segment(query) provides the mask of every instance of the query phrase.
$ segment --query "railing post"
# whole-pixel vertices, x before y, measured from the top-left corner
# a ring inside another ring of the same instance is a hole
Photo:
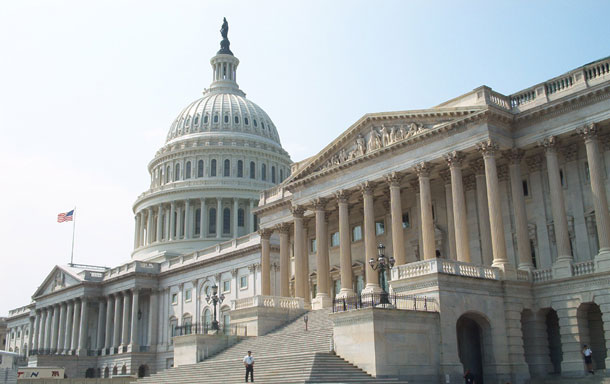
[[[427,298],[428,297],[424,296],[424,310],[427,311]]]

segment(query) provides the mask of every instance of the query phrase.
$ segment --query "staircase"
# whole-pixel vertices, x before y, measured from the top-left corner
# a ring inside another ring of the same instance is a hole
[[[247,338],[201,363],[182,366],[165,370],[146,378],[138,380],[137,384],[188,383],[244,383],[245,370],[242,360],[249,350],[255,359],[254,382],[268,383],[407,383],[393,379],[376,379],[337,356],[329,352],[332,340],[332,323],[328,316],[329,310],[308,311],[308,331],[304,330],[304,315],[285,325],[263,336]]]
[[[530,380],[528,384],[610,384],[610,378],[605,374],[604,370],[596,370],[594,375],[588,374],[582,377],[563,377],[551,375],[551,376],[543,378],[535,378]]]

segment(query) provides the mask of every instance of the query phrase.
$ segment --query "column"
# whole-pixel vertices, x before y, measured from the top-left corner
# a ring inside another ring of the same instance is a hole
[[[402,210],[400,184],[400,177],[395,172],[385,178],[389,185],[390,195],[391,227],[392,225],[392,242],[394,257],[397,265],[407,264],[404,240],[404,232],[402,222]]]
[[[470,168],[474,170],[475,174],[477,208],[478,214],[478,223],[480,236],[481,258],[484,265],[491,265],[493,261],[489,212],[489,206],[487,200],[487,192],[485,172],[484,160],[481,158],[470,163]]]
[[[449,170],[443,170],[439,172],[439,173],[444,182],[445,191],[445,195],[447,214],[447,221],[448,231],[447,231],[449,255],[448,258],[452,260],[457,260],[455,245],[455,231],[454,224],[453,207],[453,203],[451,179],[451,175]]]
[[[191,237],[191,221],[192,223],[191,217],[190,200],[186,198],[185,205],[185,212],[184,233],[184,238],[186,239],[190,239]]]
[[[123,295],[123,301],[122,324],[122,331],[121,342],[120,347],[125,347],[129,344],[130,316],[131,299],[129,291],[125,291]]]
[[[100,350],[104,348],[105,334],[105,326],[104,322],[105,316],[105,303],[103,298],[100,298],[98,304],[98,312],[97,329],[97,333],[96,348],[94,349]]]
[[[65,335],[64,339],[63,354],[68,355],[71,349],[72,331],[73,326],[74,306],[74,302],[72,301],[67,302],[67,306],[66,323],[64,329],[64,333]]]
[[[141,218],[139,213],[136,213],[135,218],[134,245],[134,249],[138,248],[140,245],[140,232]]]
[[[261,248],[261,294],[267,296],[271,294],[270,283],[270,237],[272,234],[272,230],[268,229],[260,229],[258,232],[260,236]]]
[[[80,310],[81,314],[80,319],[80,327],[78,347],[78,355],[87,355],[87,340],[88,320],[87,297],[82,297],[81,300]]]
[[[171,210],[168,206],[165,210],[165,217],[164,222],[165,234],[164,239],[166,242],[171,240],[170,224],[171,220]]]
[[[175,211],[175,202],[172,201],[170,204],[169,226],[169,233],[168,240],[171,241],[176,239],[175,234],[175,224],[176,224],[174,219]]]
[[[64,327],[66,319],[66,303],[61,303],[60,306],[60,312],[58,328],[58,337],[57,344],[56,349],[57,347],[57,353],[60,354],[63,352],[65,335],[65,329]]]
[[[498,145],[490,139],[478,145],[479,151],[483,154],[486,180],[488,207],[490,219],[490,227],[492,246],[493,261],[492,266],[500,268],[505,272],[511,269],[506,256],[506,248],[499,191],[496,163],[495,156],[498,149]]]
[[[353,286],[352,258],[351,255],[351,241],[350,234],[348,194],[344,191],[340,191],[335,194],[338,203],[339,219],[339,230],[340,264],[341,289],[337,296],[339,298],[343,298],[354,295]]]
[[[234,239],[238,237],[238,208],[239,210],[238,203],[238,199],[234,198],[233,201],[233,227],[232,225],[233,233],[233,237]]]
[[[155,290],[152,290],[149,299],[149,309],[148,316],[149,314],[148,329],[147,328],[148,336],[148,343],[151,348],[157,344],[157,333],[158,325],[157,321],[158,317],[157,315],[160,311],[158,309],[158,304],[159,292]],[[199,300],[199,298],[196,299]]]
[[[56,303],[53,307],[53,312],[51,330],[51,341],[49,349],[51,350],[51,353],[55,353],[57,350],[58,329],[59,327],[59,307]]]
[[[201,198],[203,199],[200,199],[200,213],[201,211],[200,218],[200,237],[202,240],[205,236],[206,231],[204,229],[205,217],[206,219],[207,213],[205,199]]]
[[[148,245],[152,243],[154,234],[153,227],[153,211],[152,207],[148,207],[147,209],[147,213],[146,240],[146,244]]]
[[[46,331],[47,314],[47,310],[48,309],[44,308],[41,311],[41,315],[40,328],[38,336],[38,346],[40,350],[42,350],[46,349],[45,343],[46,337],[45,335]]]
[[[163,222],[162,217],[163,219],[163,205],[159,204],[157,211],[156,233],[156,242],[161,242],[162,240],[162,236]]]
[[[513,213],[515,222],[517,242],[518,265],[518,269],[530,271],[534,269],[534,267],[531,256],[531,247],[529,239],[528,226],[525,199],[523,193],[523,180],[521,175],[520,164],[525,151],[515,148],[513,148],[504,155],[509,161],[509,171],[510,175],[511,191],[513,202]]]
[[[182,207],[183,206],[179,205],[176,208],[176,239],[180,239],[182,238],[180,237],[184,235],[184,222],[182,218]]]
[[[595,213],[595,217],[599,243],[599,253],[596,257],[596,271],[606,270],[610,270],[610,217],[608,210],[607,196],[604,184],[604,176],[603,165],[599,150],[599,146],[597,134],[598,130],[597,125],[593,123],[577,129],[578,132],[584,140],[587,153],[587,157],[589,168],[590,183],[592,191],[592,196]]]
[[[567,277],[572,275],[571,267],[572,257],[566,213],[557,154],[558,141],[556,137],[552,136],[545,139],[538,144],[544,148],[546,158],[552,209],[553,223],[558,257],[556,261],[553,265],[553,277]]]
[[[222,230],[223,230],[222,215],[222,200],[219,198],[217,198],[217,202],[216,221],[216,238],[219,239],[221,238]]]
[[[461,167],[464,157],[460,152],[455,151],[448,154],[445,158],[450,169],[451,175],[452,196],[454,224],[456,247],[456,252],[457,260],[461,262],[471,262],[469,245],[468,240],[468,229],[466,211],[466,207],[463,184]]]
[[[377,250],[375,226],[375,217],[373,193],[373,187],[371,183],[365,182],[359,186],[363,196],[364,208],[364,237],[365,259],[365,273],[366,285],[362,293],[377,293],[382,291],[379,285],[379,277],[377,271],[373,270],[369,263],[370,258],[371,259],[377,260]],[[347,245],[351,246],[348,229]],[[352,273],[350,264],[349,272]],[[348,287],[352,288],[352,284]]]
[[[326,308],[332,305],[332,301],[329,295],[329,259],[328,236],[326,216],[326,212],[325,207],[328,201],[321,199],[316,199],[314,202],[316,239],[316,266],[317,288],[316,296],[313,302],[313,310]]]
[[[422,244],[422,259],[428,260],[436,257],[433,217],[432,212],[432,206],[430,186],[430,174],[431,166],[427,163],[423,162],[416,165],[415,170],[418,176],[419,181],[420,197],[421,222]]]
[[[295,286],[295,297],[305,298],[305,282],[302,277],[302,271],[304,267],[305,250],[302,247],[304,235],[303,224],[303,219],[304,209],[299,206],[292,206],[292,212],[294,219],[294,240]]]
[[[111,296],[107,296],[106,312],[105,331],[105,337],[104,350],[103,354],[107,354],[112,346],[112,324],[115,307],[114,308],[115,299]]]
[[[115,293],[114,315],[113,338],[113,342],[112,346],[114,350],[119,347],[120,343],[121,317],[122,310],[121,299],[121,293]]]
[[[41,324],[41,312],[40,310],[36,310],[35,321],[34,327],[35,331],[31,333],[33,336],[33,338],[30,343],[31,347],[31,350],[38,350],[39,348],[40,322]]]
[[[254,232],[255,224],[255,217],[253,213],[254,205],[254,200],[250,200],[250,207],[249,205],[250,211],[249,209],[250,214],[250,218],[249,222],[250,226],[250,233]]]
[[[31,354],[31,350],[34,348],[33,343],[34,338],[35,326],[37,315],[34,317],[29,317],[29,321],[28,342],[27,344],[28,348],[27,354],[26,355],[24,350],[24,353],[27,357]]]
[[[290,227],[288,224],[281,224],[278,229],[279,229],[280,245],[280,296],[285,297],[290,297],[289,284],[291,273],[289,233]]]
[[[140,215],[139,235],[139,246],[145,246],[146,244],[146,240],[144,234],[144,227],[145,229],[144,222],[144,211],[140,211],[138,214]]]
[[[71,354],[76,354],[78,346],[79,336],[79,327],[81,315],[81,305],[74,300],[74,305],[72,325],[71,336]]]
[[[310,279],[309,260],[308,233],[309,223],[310,219],[304,219],[303,224],[302,248],[304,256],[303,263],[303,268],[301,269],[302,279],[304,283],[304,302],[306,308],[311,308],[311,298]]]
[[[133,291],[133,296],[131,314],[131,335],[129,349],[127,350],[134,352],[139,352],[138,333],[138,324],[139,302],[139,292],[136,288]]]

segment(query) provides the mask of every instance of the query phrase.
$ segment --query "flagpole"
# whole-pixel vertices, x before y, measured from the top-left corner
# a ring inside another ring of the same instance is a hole
[[[73,231],[72,244],[71,255],[71,259],[70,266],[74,265],[73,264],[74,245],[75,233],[75,211],[76,207],[74,207],[73,214]]]

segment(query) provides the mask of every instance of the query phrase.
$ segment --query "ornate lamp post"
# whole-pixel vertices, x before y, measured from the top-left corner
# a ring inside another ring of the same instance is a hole
[[[225,298],[224,294],[222,294],[218,295],[218,287],[216,284],[212,286],[212,293],[210,296],[209,293],[206,297],[208,304],[212,304],[214,308],[214,315],[212,323],[212,330],[219,330],[219,325],[217,319],[217,307],[218,303],[222,303]]]
[[[370,257],[369,264],[373,270],[378,270],[379,275],[379,279],[382,291],[381,296],[381,303],[385,304],[389,303],[388,298],[388,292],[385,291],[385,287],[386,283],[385,278],[385,271],[389,271],[395,264],[395,260],[393,256],[387,257],[385,255],[385,246],[380,242],[378,246],[378,256],[377,260]]]

